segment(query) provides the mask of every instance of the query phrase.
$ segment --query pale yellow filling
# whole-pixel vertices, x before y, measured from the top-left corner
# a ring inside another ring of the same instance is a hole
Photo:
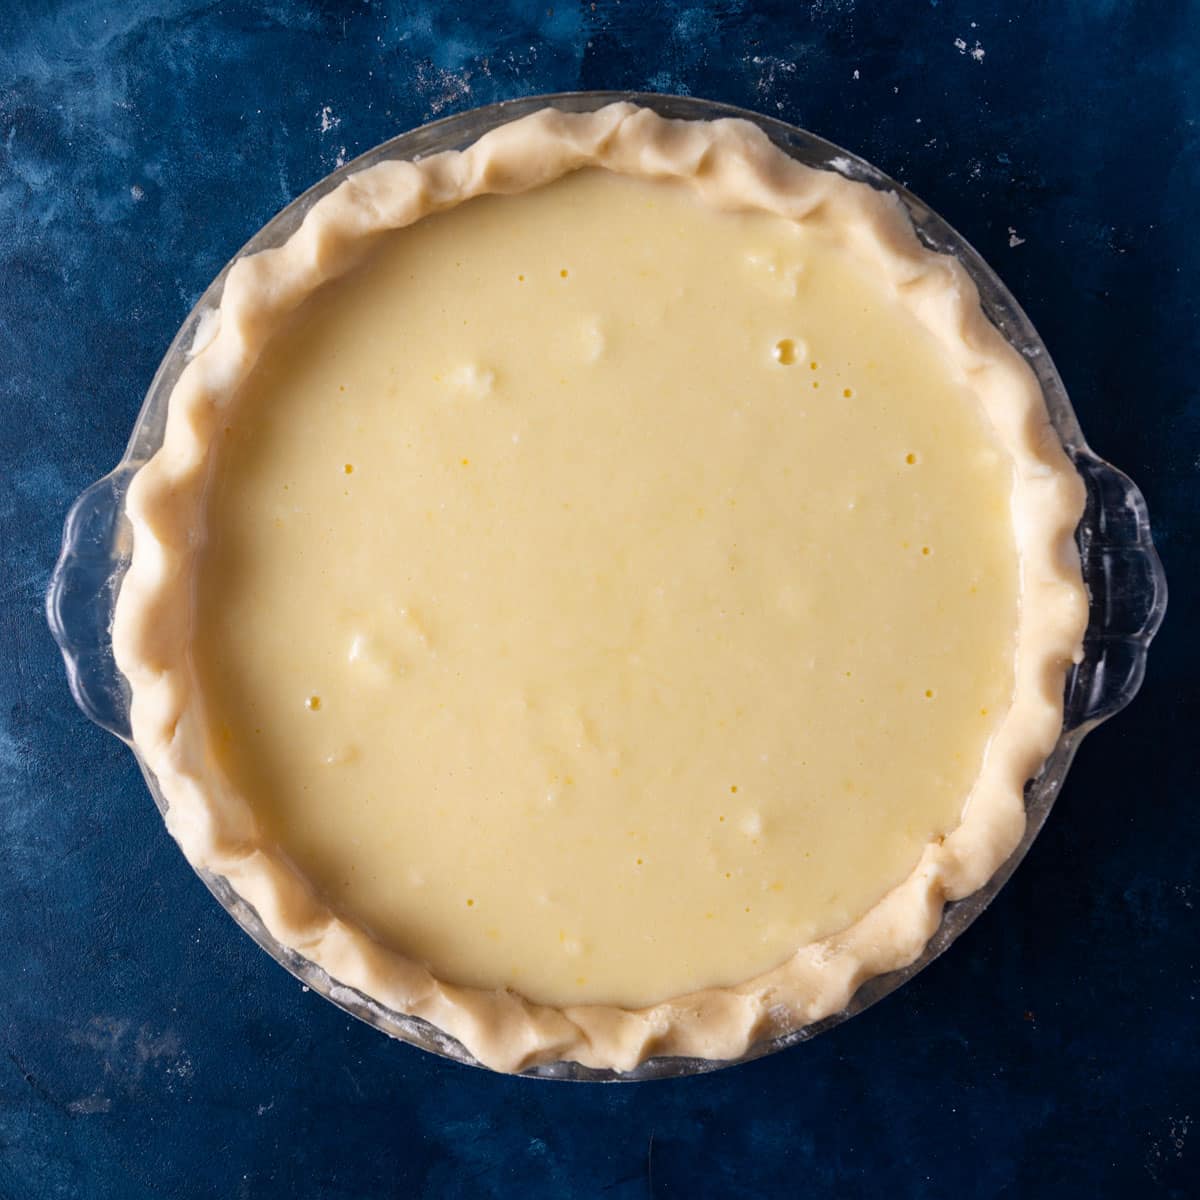
[[[209,494],[193,653],[218,763],[273,838],[334,909],[450,982],[515,989],[537,1002],[643,1005],[707,986],[736,984],[780,963],[800,945],[850,925],[911,872],[926,842],[955,827],[1011,691],[1019,578],[1009,506],[1012,474],[973,397],[913,315],[828,236],[769,215],[716,213],[676,188],[586,170],[524,196],[482,198],[378,240],[367,264],[314,296],[271,345],[230,411]]]

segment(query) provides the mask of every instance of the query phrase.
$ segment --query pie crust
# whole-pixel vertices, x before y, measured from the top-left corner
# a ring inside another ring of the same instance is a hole
[[[657,1054],[736,1059],[755,1042],[827,1017],[843,1008],[863,981],[915,961],[938,926],[944,903],[982,887],[1014,850],[1024,832],[1024,783],[1036,774],[1061,733],[1064,672],[1079,656],[1088,610],[1073,533],[1083,509],[1084,489],[1049,421],[1034,373],[983,315],[974,285],[958,261],[922,248],[898,197],[791,160],[749,122],[675,122],[622,102],[585,115],[547,109],[494,130],[467,149],[412,162],[386,161],[357,173],[315,204],[284,245],[238,260],[229,272],[220,305],[202,323],[188,363],[171,394],[163,447],[135,476],[126,501],[135,548],[117,603],[112,639],[117,663],[130,682],[133,741],[167,798],[166,825],[194,866],[225,877],[278,941],[387,1008],[423,1018],[461,1042],[482,1064],[507,1072],[561,1059],[624,1071]],[[248,803],[212,778],[189,647],[193,577],[214,440],[227,410],[278,324],[316,289],[359,263],[375,236],[483,194],[525,192],[585,166],[684,184],[716,209],[765,211],[802,224],[820,214],[884,280],[965,374],[1014,466],[1011,516],[1022,575],[1011,708],[995,733],[957,829],[927,845],[910,877],[842,933],[801,947],[783,965],[734,987],[699,991],[634,1011],[599,1005],[555,1008],[531,1003],[510,990],[485,990],[449,984],[329,911],[283,854],[262,837]]]

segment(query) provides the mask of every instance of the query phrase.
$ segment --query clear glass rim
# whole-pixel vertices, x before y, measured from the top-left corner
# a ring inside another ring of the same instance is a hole
[[[860,157],[800,128],[745,109],[690,97],[623,91],[561,92],[509,100],[447,116],[396,136],[348,162],[305,191],[263,226],[236,254],[209,285],[179,329],[152,380],[120,465],[82,495],[68,516],[62,552],[47,597],[47,619],[64,655],[71,690],[84,712],[137,751],[128,734],[128,688],[111,661],[108,623],[94,628],[80,618],[81,597],[94,592],[109,614],[128,559],[128,529],[122,525],[124,492],[130,478],[161,444],[168,400],[204,314],[217,306],[229,268],[240,258],[286,241],[315,202],[351,175],[384,160],[417,158],[470,144],[490,129],[547,106],[585,112],[622,99],[650,108],[665,116],[698,121],[730,117],[752,122],[795,159],[896,194],[906,206],[920,238],[931,249],[956,256],[977,284],[984,311],[1035,370],[1057,433],[1089,486],[1090,503],[1078,536],[1094,611],[1087,654],[1068,682],[1064,731],[1041,773],[1026,788],[1027,830],[1018,848],[982,889],[946,906],[938,929],[919,958],[907,967],[865,981],[841,1013],[756,1044],[738,1059],[651,1058],[631,1072],[591,1069],[569,1061],[532,1067],[525,1076],[576,1081],[636,1081],[703,1073],[746,1062],[806,1041],[856,1015],[901,986],[941,954],[984,910],[1022,860],[1047,817],[1083,736],[1130,701],[1141,682],[1147,650],[1166,608],[1166,580],[1153,547],[1144,501],[1131,481],[1088,449],[1064,386],[1041,339],[1012,295],[973,247],[909,191]],[[331,978],[321,968],[275,941],[257,915],[220,876],[198,872],[215,897],[257,943],[302,982],[354,1016],[395,1037],[461,1063],[480,1066],[459,1043],[423,1020],[392,1011]],[[1112,622],[1112,562],[1130,564],[1138,581],[1120,629]],[[157,805],[166,811],[161,789],[139,755],[138,760]],[[1105,669],[1112,659],[1122,672]]]

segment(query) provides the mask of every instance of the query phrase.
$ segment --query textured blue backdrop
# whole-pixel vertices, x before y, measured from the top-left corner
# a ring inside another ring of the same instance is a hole
[[[0,1198],[89,1197],[647,1196],[1180,1197],[1200,1194],[1196,787],[1196,520],[1200,483],[1197,365],[1200,11],[1195,4],[947,0],[878,7],[837,0],[808,3],[482,0],[474,6],[399,1],[0,3],[0,1038]],[[712,1077],[630,1087],[553,1085],[486,1075],[390,1042],[302,989],[233,927],[167,838],[128,752],[74,710],[40,608],[66,505],[117,459],[144,390],[176,326],[223,261],[278,208],[337,164],[401,130],[460,108],[520,94],[595,86],[690,92],[775,113],[856,150],[908,184],[970,238],[1008,281],[1051,347],[1094,446],[1138,478],[1150,503],[1176,597],[1140,700],[1086,745],[1046,830],[1003,895],[948,955],[879,1007],[805,1047]]]

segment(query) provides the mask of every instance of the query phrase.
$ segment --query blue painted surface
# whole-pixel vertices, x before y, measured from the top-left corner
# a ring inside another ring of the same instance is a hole
[[[1196,788],[1197,640],[1194,632],[1200,425],[1197,367],[1200,8],[1189,3],[951,1],[879,7],[849,1],[676,3],[487,0],[479,5],[317,2],[231,3],[7,0],[0,8],[0,969],[0,1197],[614,1196],[1182,1197],[1200,1194]],[[1139,479],[1150,503],[1176,598],[1139,701],[1085,746],[1046,831],[995,905],[945,957],[884,1004],[807,1046],[715,1076],[632,1087],[555,1085],[488,1076],[390,1042],[308,993],[255,948],[213,902],[165,833],[128,752],[75,711],[40,610],[68,502],[117,459],[149,378],[177,325],[222,262],[279,207],[346,157],[434,116],[521,93],[622,86],[694,93],[776,114],[856,150],[908,184],[970,238],[1006,279],[1052,348],[1093,445]]]

